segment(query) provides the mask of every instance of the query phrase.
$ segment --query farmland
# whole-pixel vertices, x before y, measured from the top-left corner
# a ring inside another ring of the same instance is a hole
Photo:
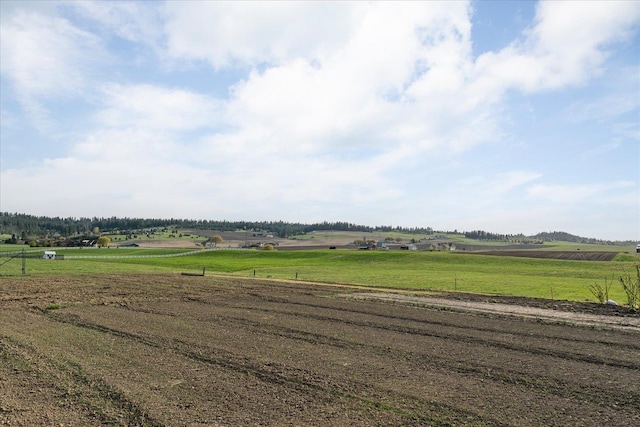
[[[639,331],[529,318],[450,309],[428,304],[389,303],[377,298],[362,298],[362,287],[295,283],[255,278],[209,276],[191,277],[178,274],[117,274],[2,278],[0,282],[0,423],[15,425],[137,425],[141,426],[334,425],[535,425],[636,425],[640,419],[640,395],[636,384],[640,366]]]
[[[58,260],[43,260],[40,251],[31,252],[32,258],[8,260],[0,269],[0,425],[238,426],[269,425],[451,425],[494,426],[635,425],[640,421],[640,396],[637,385],[640,362],[640,317],[624,308],[594,304],[589,285],[631,270],[638,260],[637,254],[609,252],[608,261],[569,259],[556,249],[550,258],[528,251],[494,253],[437,251],[279,250],[199,250],[174,244],[162,247],[56,249]],[[609,297],[624,302],[623,290],[614,284]]]

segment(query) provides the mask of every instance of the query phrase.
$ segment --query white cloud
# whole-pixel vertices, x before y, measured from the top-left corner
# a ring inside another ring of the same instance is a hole
[[[112,32],[120,38],[133,42],[145,44],[156,50],[160,50],[160,44],[163,38],[163,29],[160,23],[161,12],[155,4],[135,1],[99,2],[74,2],[70,4],[74,12],[83,17],[98,23],[108,33]]]
[[[608,95],[600,99],[582,100],[573,103],[567,110],[565,114],[571,120],[576,122],[595,121],[603,121],[623,115],[632,112],[640,107],[640,99],[637,93],[631,93],[627,92],[613,95]]]
[[[273,63],[296,57],[316,58],[340,45],[351,30],[351,20],[362,14],[367,5],[338,2],[248,2],[167,2],[165,6],[167,19],[166,24],[168,50],[171,56],[186,59],[201,59],[209,61],[215,68]]]
[[[480,195],[490,204],[497,202],[491,197],[497,197],[540,178],[542,174],[534,172],[519,170],[496,174],[489,177],[475,177],[468,179],[464,179],[460,182],[464,187],[466,191]]]
[[[544,200],[554,203],[565,204],[576,204],[587,201],[592,200],[597,197],[601,198],[608,197],[608,193],[614,191],[632,188],[637,188],[637,183],[626,181],[609,183],[599,184],[540,184],[532,186],[527,190],[529,195],[537,199]],[[637,203],[637,200],[629,199],[630,202]]]
[[[514,88],[529,92],[554,89],[570,85],[582,84],[591,76],[600,72],[607,55],[607,48],[610,44],[632,36],[640,19],[640,10],[634,2],[622,1],[614,1],[603,3],[593,1],[573,2],[544,1],[537,4],[535,23],[527,33],[525,39],[514,43],[499,52],[490,52],[482,55],[477,59],[476,68],[479,86],[493,90]]]
[[[0,71],[3,77],[12,83],[15,90],[15,96],[29,114],[34,123],[41,128],[48,128],[50,124],[49,112],[45,102],[55,99],[66,99],[82,96],[88,84],[88,77],[93,63],[98,62],[103,58],[103,51],[99,39],[92,34],[76,27],[67,20],[53,16],[40,14],[36,11],[17,9],[2,19],[1,26],[0,48],[2,52],[2,61],[0,61]]]
[[[610,142],[612,143],[603,144],[588,150],[582,153],[581,158],[597,158],[608,152],[610,152],[618,149],[622,145],[618,142]]]
[[[232,88],[229,109],[233,123],[241,127],[262,128],[273,137],[271,143],[290,149],[347,151],[366,147],[374,153],[411,145],[419,152],[440,144],[469,145],[488,132],[482,130],[482,115],[471,107],[465,107],[464,72],[457,69],[470,60],[468,8],[465,3],[410,3],[398,8],[394,3],[368,5],[353,23],[346,39],[331,52],[323,54],[321,60],[315,59],[313,46],[306,55],[289,59],[283,56],[278,64],[261,72],[255,71]],[[478,123],[478,129],[470,139],[455,134],[456,124],[469,121]],[[407,152],[407,156],[415,156],[416,152]]]
[[[97,58],[101,49],[99,40],[92,34],[77,28],[64,19],[23,12],[18,12],[2,23],[1,47],[2,51],[2,73],[12,80],[21,94],[28,96],[76,96],[86,84],[85,72],[88,58]]]
[[[99,123],[110,128],[139,128],[149,130],[193,131],[203,127],[214,128],[224,122],[221,110],[220,102],[212,98],[181,89],[170,89],[146,84],[136,85],[124,85],[110,84],[103,88],[104,103],[106,107],[96,115]]]

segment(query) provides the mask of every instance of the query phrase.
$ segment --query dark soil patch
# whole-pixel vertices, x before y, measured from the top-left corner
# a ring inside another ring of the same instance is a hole
[[[618,253],[614,252],[577,251],[545,251],[523,250],[494,250],[490,251],[467,252],[472,254],[520,257],[537,258],[552,259],[573,260],[596,261],[612,261]]]

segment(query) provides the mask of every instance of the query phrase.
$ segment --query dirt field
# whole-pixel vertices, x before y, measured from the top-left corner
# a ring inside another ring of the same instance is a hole
[[[578,260],[591,261],[611,261],[619,254],[616,252],[580,251],[549,251],[517,250],[495,250],[491,251],[479,251],[474,253],[484,255],[510,256],[517,257],[541,258],[550,259]]]
[[[387,295],[349,288],[233,278],[131,275],[110,277],[0,278],[0,425],[89,426],[113,425],[146,426],[315,426],[430,425],[565,426],[640,425],[640,327],[633,326],[635,317],[609,316],[620,319],[626,329],[619,328],[615,321],[586,324],[572,320],[580,305],[567,312],[562,305],[544,315],[481,310],[479,305],[452,305],[452,301],[491,304],[471,298],[421,300],[404,296],[391,302]]]

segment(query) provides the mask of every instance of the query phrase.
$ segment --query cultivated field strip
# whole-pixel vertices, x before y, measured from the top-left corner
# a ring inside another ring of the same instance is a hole
[[[539,352],[520,348],[510,358],[512,362],[519,361],[524,365],[534,368],[525,376],[521,375],[521,371],[506,370],[499,365],[493,365],[485,360],[473,361],[468,357],[460,361],[451,361],[452,351],[446,351],[446,357],[423,351],[399,350],[404,342],[396,343],[392,351],[389,346],[351,341],[339,337],[347,334],[341,329],[342,319],[330,328],[341,333],[334,336],[323,335],[298,328],[294,329],[287,326],[287,319],[279,313],[275,314],[270,310],[273,323],[266,324],[264,315],[260,315],[252,320],[245,314],[242,318],[233,312],[213,321],[230,329],[242,329],[264,335],[271,335],[309,342],[318,345],[332,346],[356,351],[357,350],[378,354],[383,354],[395,360],[406,360],[415,366],[416,362],[427,362],[427,369],[445,368],[461,373],[479,375],[484,378],[488,375],[492,378],[514,383],[538,384],[548,386],[548,378],[538,375],[540,363],[528,353],[538,355],[537,359],[545,360],[549,358]],[[606,396],[593,396],[589,393],[584,394],[586,400],[595,398],[598,403],[606,403],[603,398],[610,399],[615,396],[618,405],[625,404],[637,408],[640,396],[634,386],[627,390],[620,390],[618,385],[612,385]],[[565,395],[569,388],[566,380],[556,377],[554,386],[550,390],[557,395]],[[452,334],[444,337],[445,343],[439,344],[441,353],[446,345],[456,340],[461,341],[464,348],[468,350],[468,338],[460,338]],[[600,361],[594,362],[597,366],[596,380],[603,374],[618,372],[614,369],[606,368]],[[561,360],[570,380],[577,365]],[[306,321],[302,323],[309,326],[311,331],[317,330],[317,326],[313,326],[311,322]],[[356,330],[351,332],[356,335],[362,330],[362,325],[355,325]],[[376,341],[384,342],[383,335],[378,333],[375,337]],[[634,375],[637,366],[630,369],[629,375]],[[494,346],[490,341],[483,344],[488,347]],[[417,342],[413,338],[412,343]]]
[[[303,315],[296,313],[296,318],[304,317],[308,319],[300,324],[307,326],[309,330],[292,329],[287,326],[287,313],[271,309],[258,308],[251,305],[237,309],[243,313],[231,309],[222,316],[206,320],[226,325],[230,328],[241,328],[258,332],[290,337],[295,339],[341,347],[355,347],[354,341],[346,341],[340,337],[349,334],[342,332],[334,336],[320,335],[314,332],[328,322],[334,321],[336,325],[330,326],[330,330],[341,331],[346,324],[354,329],[351,333],[357,335],[368,329],[376,327],[375,339],[379,341],[382,336],[381,329],[392,335],[397,331],[417,335],[410,342],[426,337],[442,339],[441,348],[452,345],[457,341],[466,350],[471,342],[486,347],[499,347],[513,352],[509,356],[512,361],[520,361],[522,366],[532,366],[532,372],[524,380],[530,382],[537,374],[541,365],[537,359],[544,361],[548,360],[550,355],[558,358],[570,379],[580,364],[571,361],[585,362],[595,365],[597,375],[592,379],[597,382],[600,376],[615,372],[620,368],[628,369],[628,375],[633,376],[640,366],[640,359],[638,353],[624,348],[622,343],[616,343],[614,348],[600,346],[600,355],[595,355],[596,346],[590,346],[578,357],[565,350],[560,351],[556,347],[565,347],[565,343],[555,339],[550,343],[520,343],[518,333],[509,335],[506,339],[498,334],[486,334],[482,336],[478,332],[486,332],[485,328],[477,329],[475,334],[468,325],[461,326],[462,333],[450,327],[438,330],[432,322],[420,327],[394,327],[388,319],[378,324],[357,322],[345,318],[343,313],[339,312],[338,316],[318,315],[319,310],[316,305],[313,315]],[[640,400],[637,389],[633,386],[628,390],[619,390],[620,384],[615,384],[607,395],[609,399],[613,395],[620,394],[620,400],[636,406]],[[484,375],[489,369],[495,377],[499,372],[504,371],[500,366],[493,366],[485,361],[476,371]],[[200,315],[197,309],[192,309],[190,313],[199,318],[206,317],[210,311],[205,309],[204,313]],[[438,354],[425,354],[421,351],[418,355],[430,360],[438,358]],[[368,351],[379,351],[379,346],[360,343],[359,347],[369,345]],[[561,379],[557,378],[557,390],[562,393],[565,389]],[[474,371],[473,364],[466,363],[464,370],[470,372]],[[436,363],[440,366],[446,363],[453,350],[447,353],[446,359]],[[246,310],[254,310],[258,312],[255,316],[250,316]],[[395,344],[395,348],[402,347],[403,341]],[[633,337],[627,337],[633,348]],[[309,317],[318,321],[315,326]],[[385,317],[376,314],[375,317]],[[271,319],[267,325],[266,319]]]
[[[497,425],[501,426],[634,425],[640,422],[640,393],[637,387],[640,368],[639,333],[594,329],[503,317],[344,298],[345,288],[238,279],[185,278],[172,276],[92,278],[91,283],[77,282],[75,292],[59,282],[48,287],[35,283],[31,294],[22,288],[0,294],[0,371],[10,378],[0,382],[1,392],[21,391],[13,401],[0,400],[0,419],[27,426],[33,420],[53,419],[49,409],[62,402],[65,410],[55,419],[85,419],[75,425],[318,425]],[[41,401],[34,409],[20,383],[35,389]]]
[[[160,337],[141,336],[87,324],[74,316],[61,316],[58,320],[84,330],[63,327],[64,334],[54,337],[75,344],[73,348],[65,347],[65,363],[82,365],[85,370],[104,376],[129,399],[137,401],[149,414],[161,410],[154,403],[169,399],[164,390],[186,394],[178,397],[179,403],[169,412],[180,410],[179,418],[157,416],[152,423],[136,424],[129,421],[120,425],[181,425],[179,419],[224,419],[223,425],[254,425],[264,418],[279,424],[278,419],[293,417],[305,424],[317,425],[317,417],[323,413],[330,425],[342,425],[349,420],[361,425],[380,424],[410,424],[423,425],[448,419],[455,424],[455,420],[470,419],[472,425],[499,425],[466,413],[460,409],[434,404],[425,408],[412,405],[403,415],[399,409],[379,402],[376,392],[359,393],[349,389],[342,391],[334,387],[327,376],[311,374],[307,369],[292,367],[290,363],[258,363],[252,358],[210,346],[199,347],[194,343]],[[44,366],[55,364],[64,349],[55,349],[48,354],[52,360]],[[27,322],[31,324],[57,320],[32,318]],[[184,384],[190,384],[191,390],[182,390],[178,387]],[[122,400],[118,394],[118,401],[106,406],[114,406]],[[105,341],[109,342],[110,350],[105,349]],[[47,337],[31,337],[36,340],[42,339]],[[221,418],[220,413],[231,413]],[[116,419],[112,416],[107,421],[112,422]],[[47,341],[51,347],[54,341]],[[106,332],[108,336],[99,336]]]
[[[488,378],[518,385],[534,386],[561,397],[582,395],[584,400],[603,405],[612,400],[620,407],[629,406],[629,410],[639,410],[640,397],[633,385],[626,390],[620,390],[620,384],[604,386],[602,396],[593,396],[590,392],[572,384],[571,377],[581,368],[579,364],[556,355],[560,360],[550,360],[548,355],[552,350],[548,347],[506,344],[504,340],[496,341],[492,334],[484,337],[470,332],[471,326],[462,326],[462,334],[449,327],[434,332],[434,324],[423,325],[399,327],[379,314],[372,315],[378,322],[355,322],[344,317],[344,311],[325,307],[325,310],[337,312],[337,316],[278,312],[272,309],[255,309],[255,302],[246,306],[214,309],[201,301],[196,304],[173,302],[170,310],[189,314],[179,322],[173,321],[174,311],[168,314],[173,331],[168,330],[162,318],[167,315],[142,310],[142,316],[132,312],[132,306],[127,308],[128,313],[103,313],[101,307],[87,311],[82,317],[116,320],[116,328],[84,323],[85,326],[125,335],[120,328],[126,328],[126,324],[138,325],[143,323],[159,326],[135,337],[139,342],[151,343],[149,336],[172,336],[173,344],[162,343],[155,346],[171,346],[177,350],[176,341],[189,348],[197,347],[201,341],[229,343],[237,340],[239,330],[259,338],[263,345],[260,349],[253,344],[245,348],[235,349],[236,353],[267,357],[282,352],[281,348],[294,348],[298,358],[305,354],[299,343],[284,343],[280,341],[301,341],[314,347],[306,357],[312,357],[319,347],[333,347],[350,352],[359,350],[386,358],[376,369],[382,373],[391,362],[400,367],[401,360],[407,363],[406,370],[417,374],[442,370],[454,372],[477,377],[483,382]],[[495,350],[499,342],[501,348],[512,352],[508,357],[512,365],[519,369],[506,369],[483,356],[475,358],[476,352],[467,353],[471,343]],[[596,365],[590,372],[592,381],[600,381],[601,376],[614,374],[621,364],[605,363],[594,357],[578,359]],[[545,362],[562,365],[564,377],[559,376],[557,365],[552,368],[556,375],[553,381],[538,372]],[[192,342],[180,339],[186,329],[212,331]],[[404,338],[399,342],[391,342],[398,332],[414,335],[407,347]],[[336,323],[328,328],[336,333],[332,336],[313,333],[332,321]],[[426,336],[429,340],[430,347],[437,348],[437,352],[424,351],[419,342]],[[324,348],[321,352],[328,357],[333,351],[340,360],[347,360],[334,349]],[[290,327],[292,321],[304,325],[304,329]],[[359,371],[346,361],[349,372]],[[373,336],[369,338],[362,331],[373,330]],[[315,304],[312,311],[317,314],[321,309]],[[361,341],[349,340],[344,337],[358,337]],[[371,378],[371,374],[364,372],[360,376]],[[583,381],[588,372],[582,367]],[[333,366],[327,371],[332,372],[340,367]],[[452,355],[464,355],[458,361]],[[512,342],[514,337],[508,337],[506,341]],[[216,349],[216,345],[209,345],[209,349]],[[554,340],[553,345],[564,345]],[[229,360],[228,354],[220,360]],[[485,332],[482,327],[475,332]],[[118,306],[114,311],[123,311]],[[137,325],[136,332],[142,332]]]
[[[0,386],[0,424],[32,426],[39,425],[89,426],[118,425],[159,426],[163,425],[142,411],[136,403],[127,399],[122,393],[100,377],[93,376],[72,360],[55,358],[48,354],[43,354],[35,347],[10,337],[0,335],[0,370],[4,372]],[[17,417],[18,422],[11,422]],[[11,416],[17,413],[18,417]]]

